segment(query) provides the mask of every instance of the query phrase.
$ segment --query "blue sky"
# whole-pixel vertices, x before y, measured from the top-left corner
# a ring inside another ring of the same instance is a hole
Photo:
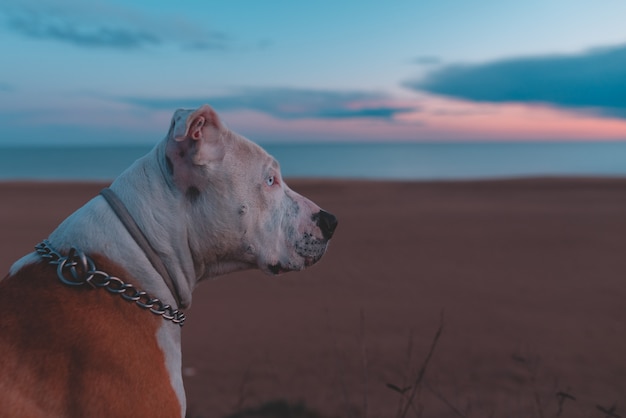
[[[587,1],[536,0],[518,1],[316,1],[144,1],[2,0],[0,7],[0,144],[153,143],[163,137],[174,109],[210,103],[231,128],[259,142],[320,141],[626,140],[626,2],[619,0]]]

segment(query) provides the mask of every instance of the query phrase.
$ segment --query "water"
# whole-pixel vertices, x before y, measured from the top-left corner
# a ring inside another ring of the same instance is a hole
[[[626,142],[526,143],[498,143],[329,143],[307,144],[268,144],[263,147],[280,161],[284,177],[383,179],[416,180],[472,179],[535,176],[626,176]],[[138,158],[150,150],[152,146],[134,145],[136,146],[34,147],[0,148],[0,180],[111,180]]]

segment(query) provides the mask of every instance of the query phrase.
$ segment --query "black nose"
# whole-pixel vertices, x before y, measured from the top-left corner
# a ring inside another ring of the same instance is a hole
[[[314,219],[315,219],[323,235],[324,239],[330,239],[333,235],[338,223],[337,218],[332,214],[321,209],[318,214],[314,215]]]

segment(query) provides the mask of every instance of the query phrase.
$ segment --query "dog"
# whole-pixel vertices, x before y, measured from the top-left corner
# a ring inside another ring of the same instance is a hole
[[[166,137],[113,181],[112,185],[64,220],[34,252],[17,261],[0,284],[0,417],[94,417],[185,416],[186,404],[181,368],[181,327],[185,318],[182,310],[191,304],[193,290],[201,281],[238,270],[259,269],[272,275],[305,269],[323,256],[338,224],[336,217],[292,190],[284,183],[278,162],[256,144],[228,129],[209,105],[193,110],[176,110]]]

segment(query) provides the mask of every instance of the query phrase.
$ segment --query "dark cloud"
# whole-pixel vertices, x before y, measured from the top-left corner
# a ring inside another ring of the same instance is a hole
[[[84,47],[107,47],[127,49],[133,49],[161,43],[160,39],[155,35],[146,31],[107,25],[81,26],[69,21],[60,19],[47,19],[36,14],[24,14],[10,17],[7,23],[9,28],[25,36],[36,39],[47,39],[65,42]]]
[[[611,48],[595,49],[576,55],[558,55],[510,59],[474,65],[449,65],[433,71],[421,80],[406,82],[406,86],[415,90],[480,102],[508,102],[541,103],[562,107],[593,111],[604,115],[626,117],[626,45]]]
[[[333,119],[366,118],[391,119],[397,114],[416,110],[414,108],[385,106],[381,106],[377,103],[388,98],[382,94],[366,92],[347,92],[283,88],[247,88],[230,95],[183,98],[167,98],[163,99],[147,98],[121,98],[123,102],[147,108],[158,110],[172,110],[178,108],[195,108],[207,103],[214,107],[219,111],[234,110],[253,110],[263,112],[282,119],[323,118]]]
[[[169,43],[177,44],[181,48],[189,50],[226,50],[232,48],[232,42],[225,34],[215,31],[208,31],[182,19],[176,20],[178,26],[168,25],[166,20],[138,14],[129,9],[117,10],[100,6],[97,11],[86,10],[85,7],[72,9],[62,2],[58,3],[44,3],[40,6],[32,1],[23,1],[25,3],[11,2],[5,7],[0,4],[0,23],[13,32],[32,39],[57,41],[85,48],[107,48],[133,50]]]
[[[369,108],[353,109],[346,109],[322,111],[316,115],[317,117],[324,118],[338,119],[355,118],[368,118],[391,119],[397,114],[415,111],[415,108],[384,107],[367,107]]]

